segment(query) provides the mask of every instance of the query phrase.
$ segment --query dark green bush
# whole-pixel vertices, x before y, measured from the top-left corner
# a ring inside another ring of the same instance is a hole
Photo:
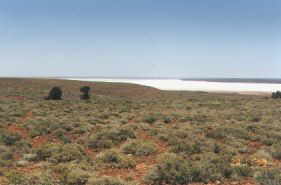
[[[157,121],[157,120],[156,116],[152,115],[148,115],[150,116],[147,116],[144,118],[144,122],[151,124],[152,124]]]
[[[63,93],[60,87],[53,87],[50,91],[48,97],[44,98],[47,100],[61,100],[62,98]]]
[[[22,138],[21,137],[19,134],[15,133],[3,133],[1,134],[0,135],[0,142],[6,145],[13,145]]]
[[[80,88],[80,92],[83,93],[80,97],[81,100],[86,100],[90,99],[90,94],[89,96],[90,88],[89,86],[84,86]]]
[[[279,91],[274,92],[272,93],[272,97],[273,99],[277,99],[281,98],[281,92]]]

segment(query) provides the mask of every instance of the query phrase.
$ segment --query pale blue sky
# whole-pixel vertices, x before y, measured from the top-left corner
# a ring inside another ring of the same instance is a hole
[[[110,76],[161,77],[245,77],[268,78],[281,78],[281,0],[237,0],[233,1],[219,0],[92,0],[48,0],[44,1],[36,0],[19,1],[15,0],[0,1],[0,76]]]

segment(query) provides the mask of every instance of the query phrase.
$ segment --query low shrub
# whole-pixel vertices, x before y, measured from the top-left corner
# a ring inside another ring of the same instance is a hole
[[[67,162],[73,161],[75,161],[73,160],[80,161],[87,158],[81,146],[77,144],[67,144],[63,145],[59,144],[49,144],[45,145],[36,150],[37,158],[39,160],[44,160],[48,159],[50,161],[54,163]]]
[[[274,157],[276,159],[281,160],[281,148],[280,144],[272,146],[274,147],[272,153],[272,157]]]
[[[262,185],[280,185],[281,183],[281,177],[280,173],[281,174],[280,170],[272,169],[274,170],[265,170],[260,173],[256,178],[257,181]]]
[[[7,174],[8,184],[11,185],[59,185],[59,182],[55,181],[49,174],[46,174],[38,176],[29,176],[16,172],[10,172]]]
[[[197,172],[191,170],[190,165],[187,161],[180,157],[175,154],[167,154],[162,158],[166,158],[160,162],[156,167],[152,169],[144,179],[147,184],[156,185],[169,184],[174,185],[179,184],[177,185],[183,184],[187,184],[191,182],[192,180],[192,175],[191,177],[192,172],[196,173]]]
[[[64,170],[64,172],[62,176],[62,181],[61,179],[62,184],[67,185],[85,185],[87,182],[89,177],[90,177],[89,173],[79,168],[73,168],[75,169],[70,169]]]
[[[133,140],[123,145],[122,150],[124,153],[129,154],[135,155],[138,156],[146,156],[151,154],[155,152],[156,152],[156,146],[152,143],[147,141],[137,140]]]
[[[202,151],[201,146],[201,144],[200,143],[196,143],[190,144],[188,143],[184,140],[178,140],[178,142],[177,143],[172,145],[170,151],[174,153],[192,154],[200,153]]]
[[[89,179],[87,184],[85,185],[128,185],[130,184],[120,179],[112,178],[114,177],[93,177]]]
[[[152,124],[157,121],[157,120],[156,116],[152,115],[148,115],[150,116],[146,116],[143,121],[147,123]]]
[[[97,157],[98,161],[99,161],[109,167],[114,168],[132,168],[136,165],[134,161],[123,154],[118,152],[114,150],[109,150],[102,153]]]
[[[253,175],[253,171],[249,166],[245,165],[241,166],[238,166],[234,168],[235,171],[238,176],[245,177],[251,177]]]
[[[192,164],[183,158],[178,156],[175,154],[169,154],[164,156],[162,161],[153,169],[149,173],[145,178],[146,183],[153,185],[160,185],[164,184],[179,185],[187,184],[195,182],[204,182],[204,183],[212,181],[221,180],[225,178],[229,178],[233,175],[233,170],[229,163],[222,159],[218,160],[213,160],[198,164]]]
[[[88,144],[89,148],[96,149],[111,148],[113,144],[118,144],[131,138],[135,138],[136,137],[132,129],[126,128],[115,128],[113,129],[106,129],[99,132],[91,136],[90,136]]]
[[[15,133],[1,133],[0,136],[0,142],[6,145],[13,145],[17,142],[20,141],[21,137],[19,134]]]

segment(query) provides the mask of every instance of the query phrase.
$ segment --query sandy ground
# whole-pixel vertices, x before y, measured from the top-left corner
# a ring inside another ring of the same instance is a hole
[[[219,93],[233,93],[253,95],[269,95],[273,92],[281,89],[281,84],[254,83],[236,83],[218,82],[196,81],[186,81],[173,79],[169,80],[158,80],[152,79],[154,80],[146,79],[144,80],[138,79],[88,79],[67,79],[70,80],[88,81],[107,82],[132,83],[156,88],[161,90],[184,91],[199,91]]]

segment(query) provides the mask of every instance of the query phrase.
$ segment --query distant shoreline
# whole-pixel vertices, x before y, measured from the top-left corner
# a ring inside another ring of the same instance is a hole
[[[141,85],[156,88],[160,90],[171,91],[198,91],[214,93],[235,93],[239,94],[260,95],[267,95],[278,90],[281,90],[281,84],[267,83],[251,83],[247,82],[241,83],[242,82],[237,83],[229,82],[212,82],[200,80],[194,80],[190,81],[177,79],[123,79],[112,79],[108,78],[104,79],[98,78],[64,78],[67,80],[90,81],[88,82],[99,82],[122,83],[128,83]]]
[[[235,83],[255,83],[276,84],[281,84],[281,79],[277,79],[271,78],[273,79],[267,78],[185,78],[181,80],[188,81],[199,81],[214,82],[218,82]]]

